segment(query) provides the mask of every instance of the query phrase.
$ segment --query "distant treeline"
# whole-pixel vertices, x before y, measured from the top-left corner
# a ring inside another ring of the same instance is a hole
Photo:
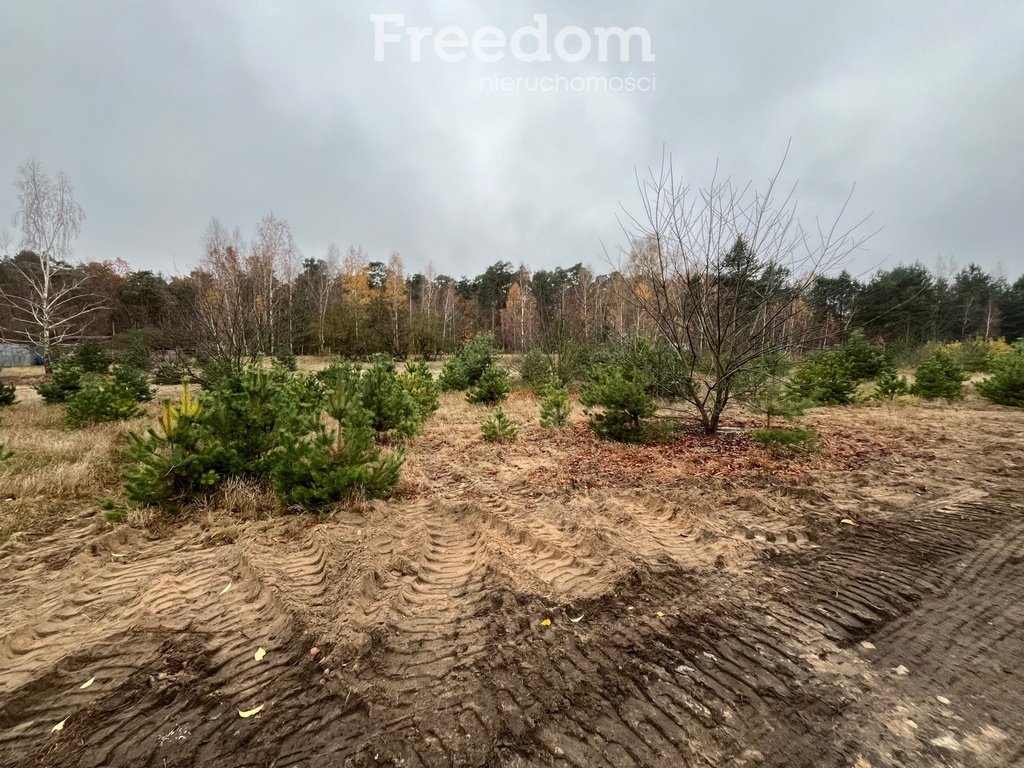
[[[474,277],[439,275],[432,268],[408,274],[398,254],[377,262],[355,247],[342,254],[332,247],[325,258],[298,258],[285,223],[267,216],[251,244],[213,222],[207,234],[203,259],[189,275],[168,277],[115,260],[68,266],[61,276],[76,285],[76,294],[61,311],[71,312],[76,301],[99,308],[84,315],[78,338],[118,340],[143,337],[150,348],[192,350],[204,339],[215,338],[239,356],[256,353],[335,354],[360,357],[378,353],[432,357],[450,351],[479,332],[490,332],[507,352],[548,346],[554,337],[596,342],[637,333],[658,335],[649,318],[631,297],[644,286],[633,276],[613,271],[602,275],[582,266],[533,270],[501,260]],[[949,274],[939,274],[919,264],[895,266],[858,281],[847,272],[818,276],[801,298],[800,321],[814,327],[816,344],[827,347],[859,328],[871,340],[894,346],[916,346],[926,342],[1004,337],[1011,340],[1024,337],[1024,276],[1011,283],[972,264]],[[26,280],[39,260],[30,250],[0,260],[0,283],[8,296],[32,292]],[[0,305],[0,328],[5,338],[15,338],[20,325],[32,321],[8,304]]]

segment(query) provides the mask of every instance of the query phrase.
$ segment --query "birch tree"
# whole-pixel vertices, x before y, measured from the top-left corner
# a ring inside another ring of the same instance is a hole
[[[26,344],[42,357],[49,371],[54,349],[79,337],[91,317],[102,305],[85,291],[86,276],[74,270],[68,260],[85,218],[85,211],[75,200],[71,183],[61,171],[51,178],[33,158],[19,168],[16,184],[18,206],[11,223],[21,231],[20,248],[32,258],[11,262],[24,290],[19,293],[0,285],[0,298],[9,308],[15,326],[4,332],[4,340]]]

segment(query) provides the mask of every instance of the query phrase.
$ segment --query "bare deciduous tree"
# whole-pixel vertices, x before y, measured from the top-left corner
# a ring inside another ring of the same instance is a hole
[[[273,354],[284,348],[291,352],[292,332],[290,325],[284,329],[280,328],[282,311],[287,313],[290,324],[291,304],[291,287],[297,266],[298,255],[288,222],[269,213],[260,220],[247,262],[247,267],[253,286],[260,324],[259,343],[264,354]],[[288,337],[285,342],[281,342],[282,334]]]
[[[19,207],[12,220],[13,225],[21,230],[20,248],[32,255],[31,260],[12,260],[11,266],[20,279],[24,291],[16,292],[0,285],[0,298],[9,308],[16,324],[4,333],[6,340],[25,343],[41,356],[49,369],[53,349],[81,335],[90,315],[101,307],[101,303],[90,297],[84,289],[85,275],[76,275],[67,260],[85,219],[84,209],[75,201],[71,183],[61,171],[53,179],[45,173],[38,162],[32,158],[19,168],[16,185]]]
[[[714,176],[707,187],[696,189],[677,180],[670,157],[666,157],[658,171],[637,179],[642,207],[622,222],[628,245],[622,251],[621,270],[632,283],[628,299],[650,320],[669,351],[671,372],[661,380],[664,396],[688,401],[697,408],[705,432],[714,435],[739,377],[766,354],[806,344],[811,327],[800,320],[807,310],[802,298],[817,276],[841,264],[870,237],[857,234],[865,220],[848,227],[840,225],[850,197],[832,222],[807,232],[796,217],[795,186],[780,193],[779,180],[786,158],[762,191]]]
[[[328,312],[332,297],[336,292],[340,269],[341,256],[339,250],[335,244],[331,243],[324,258],[317,266],[314,278],[311,285],[316,313],[319,354],[324,354],[326,344],[325,333]]]
[[[246,246],[239,230],[230,233],[214,218],[206,230],[203,243],[205,252],[200,265],[189,277],[189,290],[183,295],[177,325],[181,338],[179,346],[186,352],[193,352],[202,367],[209,367],[217,373],[230,370],[238,370],[245,364],[260,359],[261,307],[255,302],[253,281],[247,272],[243,257]]]

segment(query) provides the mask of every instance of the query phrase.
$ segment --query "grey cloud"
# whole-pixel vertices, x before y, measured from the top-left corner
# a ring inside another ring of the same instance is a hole
[[[440,272],[473,274],[499,258],[538,267],[582,261],[600,265],[602,243],[618,242],[618,204],[634,201],[633,168],[659,162],[663,146],[696,183],[706,179],[715,165],[739,178],[766,179],[792,138],[787,180],[797,181],[804,216],[831,215],[857,182],[851,217],[874,211],[872,222],[885,227],[853,266],[862,270],[888,260],[933,262],[940,255],[1021,272],[1024,262],[1012,225],[1024,202],[1024,66],[1024,9],[1012,1],[975,6],[951,2],[866,2],[837,7],[819,3],[561,3],[265,2],[21,2],[0,4],[0,79],[5,104],[0,133],[0,216],[14,210],[14,170],[28,156],[69,174],[89,217],[76,251],[81,259],[124,258],[141,267],[184,272],[198,260],[200,237],[211,215],[247,231],[269,209],[288,219],[305,254],[320,256],[330,242],[360,244],[378,259],[397,249],[413,269],[432,261]],[[371,12],[404,12],[408,24],[515,27],[546,11],[552,26],[646,26],[652,35],[657,62],[551,64],[407,62],[395,47],[385,62],[373,62]],[[656,73],[656,93],[487,93],[479,78],[496,75],[577,74],[623,75]]]

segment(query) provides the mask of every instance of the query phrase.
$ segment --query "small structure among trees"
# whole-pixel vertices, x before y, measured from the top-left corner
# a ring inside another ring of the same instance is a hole
[[[37,365],[41,363],[41,359],[38,355],[25,345],[9,343],[0,343],[0,368],[7,367],[17,367]]]

